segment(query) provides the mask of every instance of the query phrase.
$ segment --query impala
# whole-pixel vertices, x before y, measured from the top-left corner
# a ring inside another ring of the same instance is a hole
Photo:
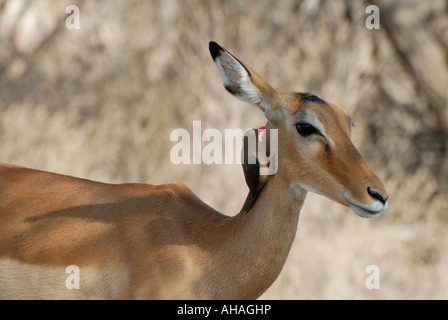
[[[257,165],[243,165],[249,190],[249,194],[241,212],[234,216],[223,215],[204,203],[182,183],[159,185],[137,184],[106,184],[63,175],[4,164],[0,166],[0,297],[11,299],[256,299],[275,281],[283,266],[295,237],[300,211],[308,191],[316,192],[352,209],[358,215],[364,217],[376,217],[387,207],[388,191],[351,142],[351,119],[342,108],[308,93],[284,93],[273,88],[256,73],[215,42],[210,42],[209,49],[223,83],[228,92],[262,111],[267,118],[266,137],[271,129],[278,129],[277,173],[265,177],[258,174]],[[68,287],[66,268],[75,265],[79,270],[79,289]]]

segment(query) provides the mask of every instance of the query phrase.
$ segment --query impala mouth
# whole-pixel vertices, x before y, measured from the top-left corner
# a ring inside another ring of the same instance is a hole
[[[387,203],[386,201],[385,205],[381,204],[379,202],[372,205],[364,205],[352,203],[349,204],[350,207],[358,216],[368,218],[372,218],[381,215],[382,211],[386,210],[387,208]]]

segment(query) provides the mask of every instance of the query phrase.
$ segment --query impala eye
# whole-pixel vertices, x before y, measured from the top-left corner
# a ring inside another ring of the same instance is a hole
[[[321,134],[320,131],[313,126],[307,123],[297,123],[296,126],[296,128],[299,134],[304,137],[307,137],[314,134]]]

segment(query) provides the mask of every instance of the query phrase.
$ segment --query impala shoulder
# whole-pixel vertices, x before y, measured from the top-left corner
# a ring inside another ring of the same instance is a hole
[[[15,165],[4,163],[0,163],[0,170],[8,169],[13,168],[21,168]]]
[[[205,213],[207,215],[211,213],[215,215],[221,216],[222,215],[204,202],[188,187],[184,184],[180,182],[174,182],[162,186],[170,197],[173,202],[177,203],[180,207],[185,208],[191,208],[191,211],[198,213],[199,212]]]
[[[14,174],[21,171],[25,170],[26,169],[18,166],[2,163],[0,163],[0,175],[2,175],[2,176]]]
[[[180,196],[183,195],[188,195],[193,194],[193,193],[190,188],[185,185],[184,183],[180,182],[172,182],[174,183],[165,184],[164,187],[169,190],[172,190],[175,194]]]
[[[174,202],[177,200],[191,198],[195,196],[193,192],[184,184],[180,182],[174,182],[172,183],[162,184],[158,185],[144,184],[135,184],[137,183],[119,185],[118,184],[119,188],[124,188],[125,190],[132,191],[132,195],[136,193],[141,195],[144,194],[148,195],[151,198],[155,197],[159,197],[165,201]]]

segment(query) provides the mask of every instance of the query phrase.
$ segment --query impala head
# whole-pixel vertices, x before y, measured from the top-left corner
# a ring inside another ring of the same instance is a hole
[[[302,189],[320,194],[346,206],[350,206],[357,215],[364,217],[373,217],[378,215],[387,208],[387,202],[389,194],[384,184],[374,173],[353,144],[350,139],[352,123],[350,116],[340,107],[311,94],[305,93],[285,93],[277,91],[266,82],[256,73],[215,42],[210,42],[210,52],[227,91],[239,99],[253,105],[263,112],[268,120],[267,129],[278,129],[278,174],[282,174],[289,183],[292,193]]]

